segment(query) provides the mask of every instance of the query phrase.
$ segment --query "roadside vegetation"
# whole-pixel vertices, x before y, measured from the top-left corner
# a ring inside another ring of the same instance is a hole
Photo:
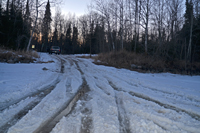
[[[35,51],[31,51],[27,52],[23,50],[20,51],[19,49],[18,51],[3,49],[4,48],[0,48],[0,62],[11,63],[32,63],[37,60],[35,59],[40,57],[39,56],[37,52]]]
[[[179,59],[170,60],[164,59],[160,57],[156,56],[152,56],[143,54],[137,54],[130,52],[124,51],[120,51],[118,52],[102,53],[97,56],[94,57],[95,61],[94,63],[98,65],[115,66],[113,67],[120,68],[124,68],[141,72],[149,72],[153,73],[168,72],[176,74],[182,74],[195,75],[200,74],[200,63],[198,62],[191,63],[189,66],[185,61],[186,60],[177,60]]]

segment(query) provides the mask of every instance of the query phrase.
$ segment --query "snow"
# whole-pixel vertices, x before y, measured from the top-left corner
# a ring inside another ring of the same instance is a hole
[[[9,121],[14,117],[17,112],[18,114],[20,110],[24,108],[30,103],[36,99],[34,98],[26,98],[26,99],[21,101],[17,104],[9,107],[9,109],[5,109],[4,111],[0,113],[0,127],[7,123]]]
[[[51,63],[45,64],[47,63],[37,64],[33,63],[29,64],[24,64],[20,63],[18,64],[14,64],[0,63],[0,95],[0,108],[7,105],[7,104],[15,102],[24,97],[41,89],[45,86],[51,83],[55,82],[55,81],[58,77],[57,69],[59,69],[60,68],[56,67],[56,63]],[[47,55],[43,53],[41,53],[41,59],[45,61],[47,60],[51,60],[51,58]],[[41,70],[45,67],[49,70],[47,71]]]
[[[44,63],[18,64],[14,64],[0,63],[0,108],[3,108],[0,112],[0,127],[11,120],[21,110],[34,101],[39,100],[38,104],[8,129],[8,133],[12,133],[21,132],[19,133],[35,132],[44,125],[66,107],[66,105],[74,96],[83,82],[84,78],[90,90],[81,98],[77,101],[72,111],[67,115],[63,116],[50,133],[80,132],[88,131],[96,133],[103,132],[103,133],[129,132],[148,132],[152,133],[159,132],[191,132],[198,133],[200,130],[200,76],[190,76],[166,73],[141,73],[124,69],[116,69],[116,68],[93,64],[91,59],[76,58],[77,55],[49,55],[44,53],[40,53],[41,58],[37,61]],[[44,90],[53,85],[56,86],[44,98],[38,99],[39,96],[34,96],[39,91]],[[61,66],[64,65],[64,70],[61,74]],[[48,70],[43,70],[44,66]]]

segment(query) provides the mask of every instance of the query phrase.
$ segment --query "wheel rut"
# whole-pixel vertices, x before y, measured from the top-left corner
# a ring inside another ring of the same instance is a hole
[[[80,99],[82,106],[81,112],[83,116],[81,118],[81,123],[80,132],[83,133],[91,133],[93,129],[93,118],[91,116],[92,110],[91,106],[87,106],[88,102],[88,101],[92,99],[88,94],[89,93],[87,93],[83,95]],[[89,88],[87,84],[86,86],[88,88]]]
[[[4,125],[0,127],[0,132],[7,132],[8,129],[15,124],[24,116],[30,111],[28,110],[31,110],[42,101],[42,99],[48,95],[55,87],[56,85],[50,87],[49,88],[44,90],[45,91],[41,91],[36,94],[33,94],[35,95],[31,97],[36,97],[36,99],[32,102],[29,103],[25,108],[21,109],[18,113],[14,115],[15,116]]]
[[[153,102],[159,105],[164,107],[164,108],[173,110],[179,113],[179,112],[183,112],[187,114],[191,117],[195,119],[196,120],[200,121],[200,115],[196,114],[180,108],[176,107],[172,105],[166,104],[154,99],[142,94],[137,93],[130,91],[128,93],[133,96],[149,101]],[[117,91],[128,92],[126,91],[116,87],[110,80],[109,82],[110,86],[115,90]]]
[[[49,88],[54,87],[55,89],[55,87],[60,81],[60,77],[58,77],[54,82],[42,88],[38,91],[27,95],[17,100],[10,102],[3,106],[0,106],[0,112],[1,112],[6,109],[10,107],[12,105],[14,105],[18,103],[23,100],[24,100],[29,97],[33,97],[45,91],[48,91]],[[61,66],[60,64],[61,68],[60,69],[60,73],[64,73],[64,62],[66,61],[62,60],[61,61]]]
[[[130,120],[129,120],[123,104],[123,100],[120,98],[121,96],[119,92],[115,92],[115,98],[117,106],[118,112],[118,117],[120,129],[120,133],[131,133],[130,126]]]
[[[79,70],[82,76],[82,84],[79,88],[76,94],[74,94],[70,100],[63,106],[61,110],[60,110],[53,116],[36,130],[35,129],[34,133],[48,133],[52,131],[52,130],[60,120],[61,118],[65,116],[66,117],[73,111],[74,107],[75,106],[77,101],[83,99],[87,98],[86,93],[90,91],[90,89],[85,79],[84,74],[80,68],[77,62],[74,61],[77,67],[77,70]],[[91,126],[93,122],[92,118],[88,115],[87,116],[82,118],[82,124],[81,131],[87,133],[89,133],[91,130],[92,126]],[[86,107],[83,113],[88,114],[92,113],[90,112],[91,110],[87,108]],[[88,124],[89,123],[91,124]]]
[[[40,90],[36,92],[26,96],[12,103],[5,105],[7,106],[2,107],[0,111],[2,111],[8,108],[12,105],[18,104],[19,103],[23,100],[24,100],[29,97],[31,98],[31,97],[35,98],[35,100],[31,102],[24,108],[18,111],[18,113],[17,113],[5,124],[0,127],[0,132],[2,133],[6,133],[10,127],[14,125],[24,116],[37,105],[41,102],[43,98],[47,96],[56,86],[60,81],[60,80],[59,76],[56,81],[51,84],[44,87]],[[64,62],[65,61],[61,60],[61,66],[60,73],[64,73]]]

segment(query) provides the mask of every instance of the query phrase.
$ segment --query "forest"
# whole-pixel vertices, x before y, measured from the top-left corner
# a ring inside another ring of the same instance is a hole
[[[34,50],[45,52],[53,45],[60,46],[61,48],[62,54],[69,54],[88,53],[92,54],[107,53],[113,51],[115,52],[123,50],[134,53],[143,54],[149,56],[158,57],[168,61],[175,60],[182,60],[189,64],[200,62],[200,0],[128,0],[93,0],[88,6],[87,13],[81,16],[77,16],[69,13],[67,15],[62,13],[58,8],[62,1],[40,0],[1,0],[0,7],[0,47],[16,50],[31,50],[34,44]],[[54,14],[52,14],[52,6],[56,9]]]

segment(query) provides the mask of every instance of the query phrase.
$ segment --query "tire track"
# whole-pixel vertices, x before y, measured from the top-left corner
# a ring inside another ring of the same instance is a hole
[[[85,74],[81,71],[81,70],[77,62],[73,60],[70,64],[73,64],[74,61],[76,65],[77,66],[77,70],[79,70],[82,76],[82,84],[79,88],[76,94],[73,95],[75,96],[72,96],[71,100],[70,100],[63,106],[61,110],[60,110],[53,116],[47,121],[37,129],[33,132],[36,133],[49,133],[53,129],[63,116],[66,116],[70,114],[74,108],[74,105],[75,107],[77,101],[81,99],[82,96],[86,97],[85,93],[89,92],[90,90],[89,86],[88,86],[86,81],[83,75]],[[93,121],[91,117],[90,118],[89,115],[86,117],[82,118],[82,124],[81,131],[83,132],[87,132],[87,133],[91,131]],[[92,112],[89,109],[85,108],[86,109],[82,112],[88,114]],[[69,86],[69,83],[67,83],[67,86]],[[91,124],[88,124],[89,123]]]
[[[91,116],[90,116],[92,112],[92,109],[91,109],[87,107],[85,107],[85,105],[89,99],[90,101],[91,99],[86,92],[83,97],[80,98],[82,99],[80,99],[82,103],[84,108],[83,109],[81,112],[84,116],[81,119],[81,124],[82,126],[80,128],[80,132],[83,133],[88,133],[92,132],[93,124],[93,120]],[[90,89],[86,81],[84,76],[84,72],[81,70],[79,64],[78,66],[78,61],[81,62],[80,60],[76,61],[78,60],[73,60],[73,63],[74,61],[77,67],[77,71],[78,69],[81,74],[83,79],[83,86],[87,91],[88,93],[90,90]]]
[[[131,133],[130,126],[130,120],[129,120],[127,115],[123,104],[123,100],[120,98],[120,94],[117,92],[115,92],[115,97],[116,103],[118,110],[118,117],[120,128],[120,133]]]
[[[72,109],[75,104],[80,98],[83,94],[84,95],[87,90],[84,87],[83,89],[83,85],[81,85],[78,91],[72,98],[69,102],[65,104],[67,106],[65,106],[53,116],[46,122],[33,132],[36,133],[49,133],[55,126],[60,120],[63,116],[65,116],[70,113]]]
[[[0,107],[0,112],[1,112],[6,109],[10,107],[10,106],[18,103],[23,100],[24,100],[29,97],[33,97],[45,91],[46,90],[47,90],[52,87],[54,87],[55,89],[55,87],[60,81],[60,76],[58,76],[58,78],[52,83],[48,85],[33,93],[27,95],[19,99],[12,102],[10,102],[5,105]],[[61,59],[61,64],[60,73],[64,73],[64,62],[66,61],[62,60]]]
[[[200,115],[193,113],[183,109],[179,108],[175,106],[160,102],[160,101],[154,99],[147,96],[143,94],[140,94],[135,92],[129,91],[128,93],[133,96],[149,101],[153,102],[159,105],[164,107],[164,108],[173,110],[179,113],[179,112],[183,112],[187,114],[191,117],[195,119],[196,120],[200,121]],[[127,91],[117,88],[110,80],[109,82],[110,86],[115,90],[118,91],[127,92]]]
[[[144,85],[143,85],[140,83],[138,84],[130,82],[131,79],[129,79],[129,81],[126,80],[118,76],[112,74],[113,77],[114,75],[114,77],[119,79],[123,81],[132,86],[134,86],[138,88],[138,87],[142,87],[144,89],[149,90],[153,92],[157,92],[159,95],[163,96],[163,95],[168,98],[174,100],[174,97],[180,97],[180,98],[184,99],[184,104],[186,104],[190,105],[191,103],[192,102],[194,106],[199,107],[200,107],[200,100],[187,96],[186,96],[183,94],[176,93],[164,91],[164,90],[157,89],[152,87],[148,87]],[[183,101],[178,101],[181,102]],[[177,99],[179,98],[175,98]]]
[[[163,90],[155,89],[157,88],[148,87],[139,83],[140,84],[133,84],[124,80],[123,81],[132,86],[141,87],[144,89],[149,90],[153,92],[160,93],[158,94],[166,97],[170,99],[174,99],[172,98],[176,97],[176,99],[180,98],[184,100],[185,102],[185,104],[191,104],[191,102],[196,102],[192,104],[195,105],[193,106],[200,107],[200,100],[193,98],[192,98],[188,96],[184,96],[184,94],[181,94],[169,92]],[[189,103],[187,102],[190,101]]]
[[[184,104],[191,105],[191,103],[198,108],[199,106],[200,108],[200,100],[190,96],[188,96],[184,94],[180,94],[177,92],[173,93],[175,92],[169,92],[162,90],[151,87],[146,86],[141,84],[140,82],[139,84],[135,83],[135,84],[131,82],[136,82],[134,81],[129,77],[128,79],[129,81],[126,80],[118,75],[115,74],[111,72],[109,73],[109,77],[114,77],[121,80],[122,81],[123,81],[130,85],[130,86],[141,87],[147,90],[153,91],[154,92],[158,92],[161,96],[165,95],[168,98],[172,100],[174,100],[174,98],[176,98],[176,100],[179,99],[175,97],[178,97],[179,97],[183,99],[184,99],[184,103]],[[183,102],[183,101],[179,101],[180,103]],[[99,69],[99,70],[103,72],[103,71]],[[104,77],[107,78],[107,76]]]
[[[91,133],[93,129],[93,120],[91,116],[92,112],[92,110],[90,106],[85,106],[87,105],[87,101],[91,100],[92,98],[87,94],[89,93],[87,93],[83,95],[80,99],[82,106],[81,112],[83,115],[81,119],[81,123],[80,132],[83,133]],[[89,91],[89,86],[86,84],[85,84],[87,86],[85,86]]]
[[[0,127],[0,132],[2,133],[6,133],[10,127],[14,125],[24,116],[37,105],[41,102],[43,98],[47,96],[56,86],[60,81],[60,77],[58,77],[55,82],[54,82],[51,84],[44,87],[40,90],[34,93],[28,95],[16,101],[5,106],[1,108],[1,112],[2,111],[8,108],[12,105],[20,103],[20,101],[24,100],[29,97],[31,98],[32,97],[36,98],[35,100],[29,103],[26,107],[22,109],[11,118],[12,119],[5,123],[4,125]],[[64,62],[65,61],[61,60],[61,66],[60,73],[64,73]]]
[[[31,110],[42,101],[42,99],[48,95],[55,87],[56,85],[52,86],[50,88],[46,89],[43,91],[41,91],[33,96],[31,97],[36,97],[36,100],[35,100],[27,105],[26,107],[22,109],[16,114],[15,114],[13,118],[4,125],[0,127],[0,132],[5,133],[6,133],[9,128],[14,125],[24,116],[30,111],[28,110]]]

